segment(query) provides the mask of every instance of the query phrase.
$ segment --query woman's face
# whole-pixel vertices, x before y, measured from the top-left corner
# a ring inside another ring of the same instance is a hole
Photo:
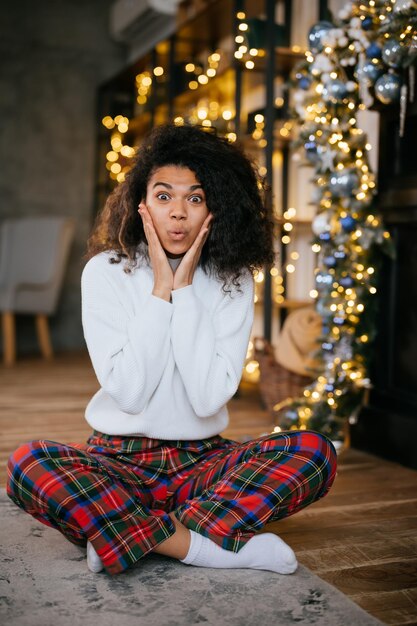
[[[149,180],[147,187],[146,204],[162,246],[169,257],[175,258],[183,256],[191,246],[196,238],[204,221],[209,213],[207,206],[204,192],[193,171],[187,168],[173,165],[168,165],[156,169]]]

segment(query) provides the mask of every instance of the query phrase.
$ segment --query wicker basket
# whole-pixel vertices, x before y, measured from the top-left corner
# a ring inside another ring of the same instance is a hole
[[[259,364],[260,375],[259,386],[262,401],[265,409],[269,411],[275,420],[277,413],[277,408],[274,412],[275,405],[280,405],[286,401],[300,396],[304,388],[308,385],[313,382],[313,378],[295,373],[288,370],[282,366],[276,361],[273,347],[269,342],[262,338],[255,338],[254,343],[255,349],[254,358]]]

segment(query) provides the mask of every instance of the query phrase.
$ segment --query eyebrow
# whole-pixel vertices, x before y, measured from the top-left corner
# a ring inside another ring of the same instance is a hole
[[[173,189],[172,185],[169,185],[171,184],[160,181],[158,181],[154,183],[153,188],[153,190],[156,186],[161,185],[169,189]],[[189,187],[189,191],[193,191],[197,189],[202,189],[202,185],[201,184],[197,184]]]

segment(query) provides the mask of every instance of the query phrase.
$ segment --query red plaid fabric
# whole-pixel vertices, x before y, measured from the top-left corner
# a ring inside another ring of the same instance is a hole
[[[66,445],[49,441],[35,441],[22,445],[9,459],[7,492],[13,501],[38,520],[61,531],[69,540],[79,545],[85,545],[87,538],[92,543],[109,574],[119,573],[136,562],[175,532],[174,524],[168,513],[173,513],[187,527],[211,539],[224,548],[237,552],[251,537],[268,523],[291,515],[325,495],[331,487],[336,471],[336,454],[330,441],[322,435],[309,431],[292,431],[287,433],[272,434],[244,443],[237,443],[218,436],[201,441],[165,441],[139,437],[116,437],[94,432],[86,445]]]

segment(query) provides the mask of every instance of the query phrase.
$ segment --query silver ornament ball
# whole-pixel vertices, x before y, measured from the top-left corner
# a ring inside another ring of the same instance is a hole
[[[414,0],[396,0],[396,2],[394,6],[394,12],[400,12],[406,9],[412,8],[417,9],[417,2]]]
[[[384,74],[376,81],[375,86],[375,94],[379,101],[386,105],[391,104],[399,100],[402,81],[401,81],[400,77],[395,74]]]
[[[338,103],[342,101],[348,94],[348,90],[346,84],[340,80],[336,79],[328,82],[323,89],[322,94],[324,100],[328,102],[334,103]]]
[[[403,44],[393,38],[385,43],[382,49],[382,57],[385,63],[391,67],[395,68],[400,67],[403,59],[406,55],[407,51]]]
[[[314,25],[310,30],[308,36],[308,41],[310,50],[314,53],[322,52],[324,46],[322,40],[324,36],[328,31],[333,29],[335,27],[330,22],[322,21]]]
[[[355,70],[355,76],[359,81],[363,81],[369,86],[373,85],[379,77],[383,74],[384,70],[384,66],[382,62],[377,59],[366,61],[362,66],[358,65]]]
[[[333,196],[337,197],[350,196],[355,188],[356,189],[359,183],[358,175],[356,170],[352,169],[348,169],[340,172],[335,172],[331,175],[329,183],[329,189]]]
[[[319,235],[325,232],[330,231],[331,227],[331,213],[326,211],[319,213],[314,217],[312,224],[312,229],[315,235]]]

